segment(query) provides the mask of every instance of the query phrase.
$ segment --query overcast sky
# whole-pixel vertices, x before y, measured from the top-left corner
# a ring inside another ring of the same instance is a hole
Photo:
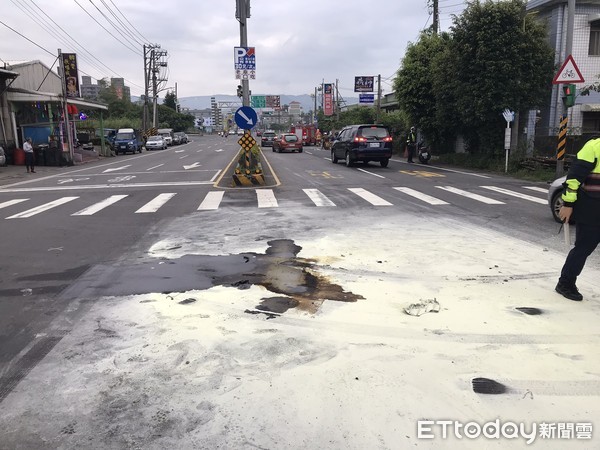
[[[59,47],[64,53],[77,52],[80,75],[90,75],[94,78],[123,77],[131,88],[132,95],[142,95],[144,83],[142,47],[144,43],[158,44],[168,52],[168,81],[165,87],[177,86],[179,97],[219,94],[235,94],[238,82],[235,78],[233,48],[240,45],[239,23],[235,18],[235,0],[170,0],[162,2],[131,0],[2,0],[0,31],[0,63],[38,59],[52,66]],[[281,95],[310,94],[318,84],[339,80],[340,95],[357,96],[353,91],[354,76],[381,74],[383,93],[391,92],[393,76],[398,68],[408,43],[416,41],[420,31],[432,23],[426,0],[251,0],[251,16],[248,20],[248,46],[256,48],[256,79],[249,82],[253,94]],[[452,14],[459,14],[465,7],[463,0],[440,0],[440,28],[446,31],[452,24]],[[121,33],[112,26],[108,19],[118,26]],[[26,39],[6,26],[24,35]]]

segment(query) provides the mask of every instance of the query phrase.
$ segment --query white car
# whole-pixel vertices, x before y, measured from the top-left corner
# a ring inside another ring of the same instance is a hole
[[[563,223],[558,214],[560,209],[563,204],[563,201],[561,197],[563,192],[563,184],[566,180],[566,176],[562,176],[552,182],[548,190],[548,203],[550,207],[554,220],[560,223]]]
[[[157,149],[166,149],[167,147],[167,143],[165,140],[163,136],[157,135],[159,136],[150,136],[145,144],[146,150]]]

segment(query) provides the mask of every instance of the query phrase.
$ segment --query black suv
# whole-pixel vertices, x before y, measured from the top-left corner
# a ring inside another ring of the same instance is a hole
[[[273,145],[273,141],[274,141],[276,137],[276,133],[271,131],[266,131],[262,133],[261,140],[261,146],[264,147],[268,146],[272,147]]]
[[[392,139],[387,128],[381,125],[369,124],[347,126],[342,129],[333,143],[331,149],[331,161],[335,164],[341,159],[345,160],[346,166],[350,167],[355,162],[360,161],[364,163],[371,161],[379,161],[382,167],[387,167],[392,154]]]

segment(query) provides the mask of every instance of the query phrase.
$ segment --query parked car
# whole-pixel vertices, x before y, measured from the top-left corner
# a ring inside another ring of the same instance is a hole
[[[159,135],[155,135],[157,136],[149,136],[145,144],[146,150],[157,149],[167,149],[168,146],[166,141],[163,136]]]
[[[138,152],[141,153],[143,144],[140,133],[139,131],[132,128],[123,128],[118,130],[112,145],[114,150],[116,154],[130,152],[134,153]]]
[[[182,132],[175,132],[173,138],[173,143],[176,144],[184,144],[188,142],[188,137],[186,133]]]
[[[292,152],[303,152],[303,145],[301,141],[296,134],[288,133],[284,133],[279,136],[273,140],[272,147],[272,152],[280,152],[280,153],[284,150],[289,150]]]
[[[552,182],[548,190],[548,203],[555,221],[562,223],[562,221],[559,216],[558,213],[560,209],[563,204],[563,201],[561,197],[563,192],[563,184],[566,180],[566,176],[562,176]]]
[[[262,133],[261,140],[261,146],[264,147],[273,146],[273,142],[276,137],[276,133],[272,131],[266,131]]]
[[[378,161],[382,167],[387,167],[392,154],[392,138],[387,128],[381,125],[370,124],[348,126],[342,129],[333,143],[331,149],[331,161],[335,164],[340,160],[345,160],[346,166],[351,167],[355,162],[360,161],[366,164],[371,161]]]
[[[6,156],[4,150],[2,146],[0,146],[0,166],[6,166],[7,164],[6,160]]]
[[[245,130],[241,128],[238,128],[237,133],[237,135],[241,136],[244,135]]]

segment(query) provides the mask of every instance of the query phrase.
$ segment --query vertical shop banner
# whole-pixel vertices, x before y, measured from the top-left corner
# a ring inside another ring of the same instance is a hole
[[[76,54],[72,53],[62,53],[63,65],[65,76],[66,89],[66,93],[67,97],[80,97],[79,92],[78,72],[77,65]]]
[[[329,84],[324,84],[324,94],[323,101],[324,115],[329,116],[333,115],[333,84],[327,83]]]

